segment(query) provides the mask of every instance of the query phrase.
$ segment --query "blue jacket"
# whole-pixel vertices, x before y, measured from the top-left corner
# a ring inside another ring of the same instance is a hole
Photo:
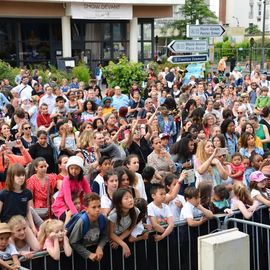
[[[170,127],[170,134],[168,135],[173,136],[176,134],[176,127],[174,122],[174,118],[170,115],[169,115],[168,119]],[[161,116],[163,115],[159,115],[158,118],[158,125],[161,132],[165,132],[164,127],[165,129],[165,122],[163,117]]]

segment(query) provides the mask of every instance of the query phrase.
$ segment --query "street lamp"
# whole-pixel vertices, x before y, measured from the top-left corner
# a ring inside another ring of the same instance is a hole
[[[232,18],[236,19],[237,25],[238,28],[239,26],[239,19],[237,17],[233,16]]]
[[[265,29],[266,13],[266,0],[264,0],[263,3],[263,21],[262,36],[262,52],[261,63],[261,67],[262,71],[264,69],[265,55],[265,50],[264,45],[265,47]]]

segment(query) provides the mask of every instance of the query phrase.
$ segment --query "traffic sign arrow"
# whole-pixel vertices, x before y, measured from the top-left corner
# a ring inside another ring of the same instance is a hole
[[[204,62],[208,61],[208,55],[177,55],[173,56],[170,56],[168,59],[168,61],[174,64],[189,63],[195,63]]]
[[[187,25],[187,37],[218,37],[222,35],[225,31],[225,30],[222,25]]]
[[[208,49],[208,44],[207,40],[174,40],[168,45],[168,49],[170,49],[173,53],[190,52],[190,53],[195,52],[206,52]]]

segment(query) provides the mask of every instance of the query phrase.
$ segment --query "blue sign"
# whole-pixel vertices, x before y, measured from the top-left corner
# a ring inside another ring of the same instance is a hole
[[[168,59],[168,61],[174,64],[190,63],[194,63],[207,62],[208,60],[208,55],[177,55],[173,56],[170,56]]]

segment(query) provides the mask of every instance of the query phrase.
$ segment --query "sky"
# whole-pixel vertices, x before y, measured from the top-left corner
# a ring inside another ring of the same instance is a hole
[[[217,0],[210,0],[210,8],[214,13],[215,11],[217,18],[219,14],[219,1]]]

